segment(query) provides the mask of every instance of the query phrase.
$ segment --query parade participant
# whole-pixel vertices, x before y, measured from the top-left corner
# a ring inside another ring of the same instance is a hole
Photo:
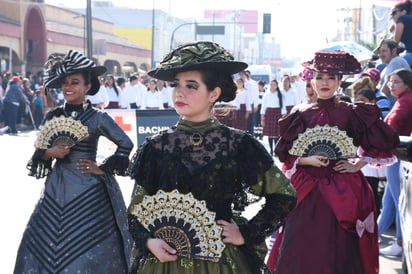
[[[109,102],[107,107],[105,107],[111,109],[114,108],[119,108],[119,103],[121,95],[116,85],[116,80],[113,75],[109,74],[110,75],[106,75],[106,79],[105,86],[108,98],[109,98]]]
[[[235,83],[237,87],[236,96],[235,95],[234,105],[236,109],[234,110],[235,122],[236,123],[232,126],[236,128],[247,131],[248,129],[248,118],[252,111],[252,100],[251,93],[246,90],[244,85],[244,81],[241,77],[235,78]]]
[[[14,270],[14,274],[29,273],[128,273],[131,248],[133,244],[128,231],[125,204],[119,187],[113,175],[125,175],[129,162],[129,154],[133,147],[131,140],[108,114],[92,107],[90,102],[85,100],[86,94],[96,94],[100,85],[97,77],[106,71],[105,67],[97,65],[77,51],[71,50],[63,57],[51,55],[45,65],[44,85],[46,89],[61,88],[65,99],[64,105],[56,107],[47,113],[41,126],[35,144],[36,150],[28,164],[29,175],[38,178],[46,178],[45,187],[25,230],[18,252]],[[104,136],[118,146],[116,151],[100,165],[96,163],[97,144],[100,136]]]
[[[312,86],[311,81],[313,78],[313,71],[305,68],[302,72],[299,73],[299,76],[302,81],[305,81],[306,85],[305,86],[305,94],[306,100],[307,101],[303,102],[307,104],[316,103],[317,99],[317,95]]]
[[[268,136],[268,141],[269,145],[270,153],[273,157],[273,149],[279,136],[279,126],[278,121],[284,113],[286,115],[286,109],[283,103],[283,96],[278,85],[278,80],[272,79],[270,85],[269,92],[264,94],[262,101],[262,105],[260,113],[262,117],[261,118],[262,128],[263,126],[262,132],[263,136]]]
[[[235,98],[236,88],[232,75],[244,69],[248,64],[235,61],[232,55],[216,43],[204,41],[185,44],[175,49],[165,56],[157,68],[149,72],[149,76],[171,82],[173,89],[172,95],[175,108],[180,117],[176,125],[146,140],[133,157],[129,169],[131,177],[136,180],[128,213],[130,230],[136,246],[132,273],[175,273],[184,274],[219,273],[232,274],[270,273],[263,261],[265,250],[259,258],[255,248],[265,246],[264,240],[284,219],[295,203],[295,191],[281,171],[277,169],[272,158],[258,140],[243,131],[225,126],[211,115],[214,103],[218,101],[228,102]],[[262,208],[250,221],[240,217],[246,206],[260,197],[266,197]]]
[[[303,63],[304,67],[314,71],[312,85],[318,96],[316,104],[302,105],[288,115],[280,119],[280,138],[275,149],[276,154],[284,165],[284,170],[297,192],[297,205],[287,217],[282,231],[277,237],[267,263],[276,274],[305,273],[377,274],[379,266],[378,243],[376,220],[376,210],[372,191],[368,182],[360,170],[365,164],[384,165],[396,160],[392,150],[400,142],[397,133],[380,119],[379,108],[371,104],[354,104],[340,101],[336,95],[343,75],[360,73],[361,69],[359,62],[351,55],[343,51],[318,51],[312,61]]]
[[[378,218],[378,235],[380,236],[387,231],[395,220],[396,230],[396,241],[392,244],[380,250],[381,255],[397,256],[401,256],[403,252],[402,247],[403,242],[402,237],[399,203],[401,176],[400,160],[398,162],[386,167],[386,173],[387,181],[382,199],[382,211]],[[389,76],[388,84],[391,94],[397,98],[395,103],[389,114],[385,117],[384,121],[398,132],[401,136],[410,136],[412,132],[412,122],[410,118],[412,114],[411,106],[412,102],[412,72],[408,69],[400,69],[392,72]]]

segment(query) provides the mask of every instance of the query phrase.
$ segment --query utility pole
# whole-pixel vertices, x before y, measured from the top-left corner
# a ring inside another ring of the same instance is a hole
[[[91,4],[91,0],[87,0],[86,18],[87,24],[87,57],[92,60],[93,58],[93,49],[92,30],[92,15]]]
[[[153,1],[152,14],[152,38],[151,45],[152,43],[151,52],[151,68],[155,68],[156,64],[155,63],[155,28],[155,0],[151,0]]]

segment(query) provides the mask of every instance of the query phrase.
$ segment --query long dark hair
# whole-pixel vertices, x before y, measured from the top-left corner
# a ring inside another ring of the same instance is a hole
[[[277,88],[276,89],[279,102],[280,109],[284,108],[283,107],[283,97],[279,87],[278,81],[276,79],[272,79],[274,80],[270,81],[276,83]]]
[[[401,11],[404,10],[408,13],[406,14],[412,14],[412,2],[409,0],[407,0],[401,3],[396,4],[394,7],[394,9]]]
[[[116,86],[116,81],[113,75],[110,74],[106,76],[106,80],[107,78],[111,78],[113,83],[113,86],[112,86],[114,90],[118,97],[119,93],[119,92]]]

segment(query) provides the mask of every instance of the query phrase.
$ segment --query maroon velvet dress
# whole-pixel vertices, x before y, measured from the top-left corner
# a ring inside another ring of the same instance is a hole
[[[290,155],[289,151],[292,147],[299,134],[318,125],[337,126],[339,130],[344,130],[349,137],[353,138],[353,143],[358,149],[359,157],[371,164],[384,165],[394,162],[393,148],[399,143],[399,138],[396,132],[379,119],[379,109],[374,105],[339,102],[334,98],[324,100],[318,100],[317,104],[302,106],[295,111],[280,120],[280,139],[275,151],[280,160],[284,164],[283,168],[296,190],[298,199],[296,207],[288,216],[283,228],[279,233],[270,254],[267,264],[272,271],[277,274],[318,274],[322,273],[345,274],[377,274],[379,270],[379,249],[377,236],[376,215],[373,193],[367,181],[361,171],[354,173],[339,173],[332,170],[337,160],[332,160],[327,167],[297,166],[298,156]],[[368,216],[372,217],[369,228],[360,235],[356,228],[363,225]]]

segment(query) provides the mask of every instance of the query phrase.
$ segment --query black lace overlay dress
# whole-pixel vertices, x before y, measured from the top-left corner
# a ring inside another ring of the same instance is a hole
[[[272,158],[260,142],[245,132],[223,125],[214,118],[203,122],[197,123],[180,120],[174,127],[146,140],[133,157],[129,169],[129,173],[136,183],[133,191],[131,203],[128,209],[129,226],[135,245],[132,273],[270,273],[263,262],[265,251],[265,239],[281,224],[288,213],[294,206],[296,201],[294,189],[279,169],[275,166]],[[219,262],[182,257],[173,262],[161,263],[146,249],[146,241],[151,235],[131,212],[132,208],[141,203],[145,195],[154,195],[159,189],[168,192],[175,190],[184,194],[191,193],[196,199],[205,201],[208,210],[216,213],[216,220],[222,219],[228,221],[233,220],[237,223],[246,242],[242,247],[226,244]],[[240,216],[247,206],[261,198],[265,199],[261,209],[250,221]]]

